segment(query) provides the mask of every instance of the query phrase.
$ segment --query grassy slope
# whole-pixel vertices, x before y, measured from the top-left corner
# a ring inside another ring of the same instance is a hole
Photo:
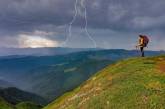
[[[165,56],[158,56],[160,57],[144,58],[134,58],[118,62],[117,64],[111,65],[99,72],[79,87],[72,91],[67,93],[55,101],[50,104],[46,107],[43,109],[164,109],[165,107]]]

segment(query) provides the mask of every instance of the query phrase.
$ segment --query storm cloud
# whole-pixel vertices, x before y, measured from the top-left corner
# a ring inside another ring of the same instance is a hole
[[[164,46],[165,39],[164,34],[165,20],[165,12],[164,14],[165,6],[165,0],[85,0],[78,0],[77,8],[78,14],[74,23],[73,22],[72,34],[67,43],[67,47],[91,47],[93,46],[87,35],[83,29],[85,26],[85,8],[81,6],[81,3],[86,7],[87,11],[88,28],[91,35],[96,42],[98,47],[109,48],[121,48],[132,49],[133,45],[136,41],[137,35],[142,33],[151,36],[151,39],[156,41],[151,44],[153,49],[165,49]],[[63,42],[65,41],[68,34],[68,25],[72,20],[75,13],[75,0],[11,0],[0,0],[0,47],[24,47],[23,40],[28,38],[23,38],[20,36],[25,36],[29,38],[36,37],[46,41],[48,40],[51,41],[51,40],[55,42],[55,46],[62,46]],[[118,40],[122,42],[123,45],[117,44]],[[37,41],[36,43],[43,43],[42,41],[40,42]],[[32,38],[28,40],[33,40]]]

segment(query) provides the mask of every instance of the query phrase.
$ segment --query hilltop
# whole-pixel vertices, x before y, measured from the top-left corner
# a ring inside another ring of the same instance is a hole
[[[163,109],[165,106],[165,56],[159,56],[157,57],[137,58],[133,58],[125,60],[123,60],[115,64],[109,66],[97,73],[92,77],[80,86],[76,88],[76,89],[65,94],[50,104],[46,107],[43,109]]]

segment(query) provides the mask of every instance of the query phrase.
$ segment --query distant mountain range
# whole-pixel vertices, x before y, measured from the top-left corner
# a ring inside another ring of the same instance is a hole
[[[89,78],[94,74],[108,65],[113,63],[119,60],[124,59],[130,57],[135,57],[139,56],[139,52],[138,52],[134,50],[131,51],[119,49],[115,50],[104,50],[84,51],[62,55],[48,56],[19,56],[1,57],[0,60],[0,77],[1,77],[5,80],[10,82],[19,88],[28,91],[35,93],[49,100],[52,100],[60,96],[64,93],[73,89],[78,86]],[[148,51],[147,50],[146,55],[151,56],[163,54],[165,53],[164,51]]]
[[[55,47],[47,47],[43,48],[0,48],[0,56],[11,56],[15,55],[22,56],[44,56],[59,55],[66,54],[70,53],[83,51],[96,50],[101,50],[98,48],[71,48]]]

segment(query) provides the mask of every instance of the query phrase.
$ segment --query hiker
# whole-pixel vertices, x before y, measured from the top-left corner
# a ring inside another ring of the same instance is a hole
[[[144,50],[145,46],[146,48],[149,42],[149,38],[145,35],[139,35],[139,42],[138,46],[135,47],[139,47],[141,52],[141,57],[145,57]]]

